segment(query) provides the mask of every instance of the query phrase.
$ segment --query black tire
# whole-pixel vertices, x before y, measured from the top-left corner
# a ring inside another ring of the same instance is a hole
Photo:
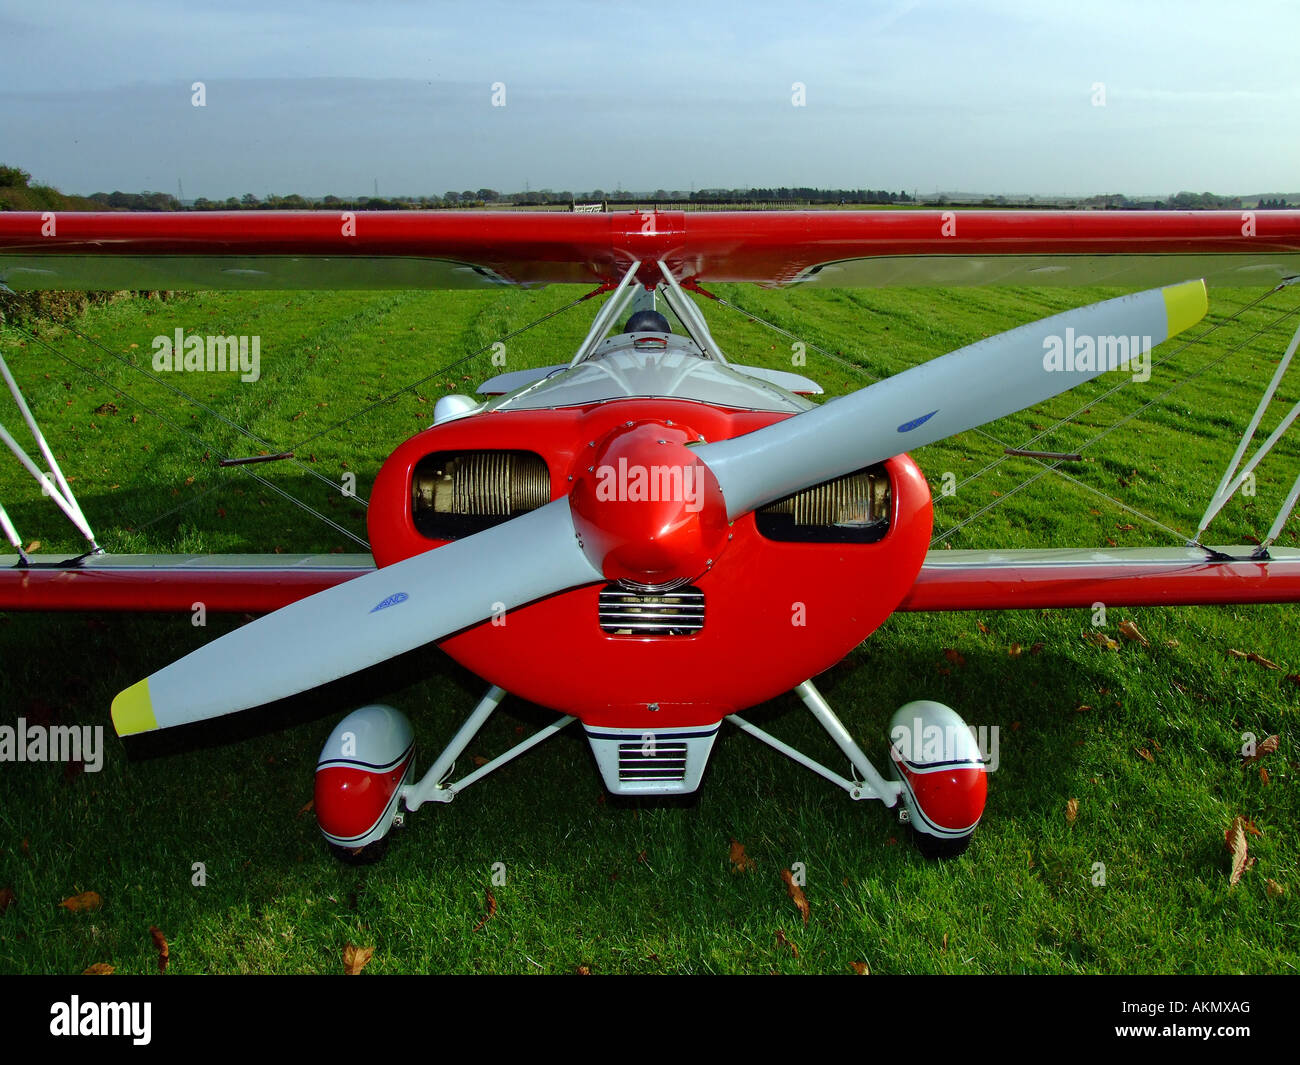
[[[968,849],[973,839],[974,831],[963,836],[954,838],[941,838],[921,832],[913,828],[912,832],[914,844],[924,857],[931,860],[946,860],[958,857]]]
[[[335,858],[344,864],[352,866],[368,866],[379,862],[387,853],[390,837],[386,836],[362,848],[346,848],[330,843],[328,845]]]

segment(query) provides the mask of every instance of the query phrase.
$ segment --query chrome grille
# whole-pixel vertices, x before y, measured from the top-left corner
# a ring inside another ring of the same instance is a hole
[[[598,608],[600,628],[606,633],[624,635],[672,636],[693,634],[703,629],[705,614],[704,593],[692,586],[657,594],[638,593],[612,584],[600,591]]]
[[[618,773],[620,782],[637,781],[681,781],[685,779],[687,743],[680,741],[645,741],[620,743],[618,749]]]

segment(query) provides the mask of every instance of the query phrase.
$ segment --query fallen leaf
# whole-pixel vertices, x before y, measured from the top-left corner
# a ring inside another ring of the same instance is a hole
[[[1275,752],[1279,745],[1279,735],[1271,735],[1258,744],[1253,755],[1243,756],[1242,767],[1244,768]]]
[[[942,939],[941,953],[946,953],[948,948],[948,940],[949,938],[948,933],[944,932]]]
[[[99,894],[93,891],[88,891],[66,899],[58,905],[72,912],[86,910],[98,910],[102,905],[102,900]]]
[[[586,976],[591,975],[591,971],[589,967],[585,965],[579,965],[576,969],[576,974],[579,975]]]
[[[1262,785],[1268,785],[1270,782],[1269,774],[1265,767],[1261,766],[1259,769],[1259,777]]]
[[[476,932],[483,928],[487,921],[494,917],[497,911],[497,902],[493,893],[489,888],[486,892],[486,915],[474,926],[473,931]]]
[[[1067,823],[1072,824],[1076,821],[1078,813],[1078,808],[1079,804],[1078,799],[1073,797],[1068,800],[1066,810],[1066,817]]]
[[[801,914],[805,927],[809,921],[810,908],[802,888],[794,882],[793,875],[789,869],[783,869],[780,874],[786,886],[788,894]]]
[[[1281,897],[1284,893],[1284,888],[1276,881],[1270,878],[1266,880],[1266,892],[1269,898],[1274,898]]]
[[[149,930],[152,939],[158,951],[158,963],[160,973],[166,971],[169,959],[169,945],[163,933],[155,926],[151,926]]]
[[[1104,633],[1098,632],[1084,634],[1084,639],[1106,650],[1116,651],[1120,648],[1118,642]]]
[[[1180,646],[1180,642],[1176,639],[1169,638],[1164,641],[1165,645],[1170,648],[1177,648]]]
[[[1232,861],[1230,879],[1230,885],[1234,886],[1239,883],[1245,871],[1254,863],[1254,859],[1248,856],[1246,833],[1243,823],[1245,819],[1239,816],[1228,831],[1228,842],[1232,855]]]
[[[730,853],[729,857],[733,868],[733,872],[744,873],[754,867],[755,862],[746,855],[744,845],[733,839],[730,842]]]
[[[988,627],[981,621],[977,621],[977,627],[978,631],[982,634],[987,634],[989,631]]]
[[[1045,642],[1039,641],[1032,645],[1029,652],[1032,657],[1042,653],[1045,648]]]
[[[307,801],[299,810],[296,816],[300,817],[304,814],[312,810],[314,806],[314,798]]]
[[[107,963],[94,963],[83,971],[82,975],[112,975],[115,971],[115,967]]]
[[[871,975],[867,962],[850,962],[850,969],[857,975]]]
[[[343,958],[344,967],[346,975],[358,975],[370,961],[374,953],[375,947],[356,947],[350,941],[345,947]]]
[[[43,543],[38,540],[30,543],[26,549],[26,553],[30,554],[39,550]]]
[[[1008,649],[1008,655],[1013,658],[1021,656],[1022,650],[1020,643],[1012,643]]]
[[[14,891],[8,887],[0,889],[0,916],[15,902],[16,898]]]
[[[1134,622],[1130,620],[1123,620],[1119,626],[1119,631],[1125,638],[1138,643],[1144,647],[1149,647],[1151,642],[1142,634]]]
[[[942,650],[945,657],[950,663],[960,667],[965,665],[966,661],[964,657],[959,651],[954,648],[946,648]]]
[[[1229,649],[1229,655],[1235,658],[1241,659],[1259,664],[1270,670],[1281,670],[1281,666],[1261,656],[1254,652],[1245,652],[1235,649]]]
[[[1081,704],[1075,708],[1075,713],[1082,713],[1091,711],[1095,708],[1088,704]]]
[[[488,760],[487,758],[480,755],[475,755],[472,759],[476,767],[481,767],[487,764]]]
[[[1147,748],[1135,748],[1135,753],[1150,763],[1154,764],[1155,758]]]
[[[117,405],[110,402],[106,402],[94,410],[93,414],[104,415],[114,415],[120,412]]]
[[[800,956],[797,945],[788,939],[785,935],[783,929],[778,929],[776,935],[776,939],[778,947],[784,947],[788,948],[796,959]]]

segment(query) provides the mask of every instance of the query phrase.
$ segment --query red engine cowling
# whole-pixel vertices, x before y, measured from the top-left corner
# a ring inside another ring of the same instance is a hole
[[[726,525],[724,546],[707,570],[673,595],[640,597],[626,586],[594,584],[552,596],[442,640],[441,646],[469,670],[521,697],[578,717],[588,726],[653,730],[715,723],[727,714],[769,700],[835,664],[885,620],[911,588],[925,558],[932,527],[931,495],[922,473],[906,455],[882,463],[888,478],[888,529],[875,543],[780,539],[761,530],[754,513]],[[526,457],[535,472],[527,486],[531,506],[568,495],[593,467],[602,443],[621,430],[646,422],[674,430],[662,438],[717,440],[743,435],[789,415],[778,413],[720,409],[686,400],[628,399],[580,408],[504,411],[457,419],[424,431],[399,447],[379,472],[369,505],[369,533],[377,563],[386,566],[474,531],[417,523],[417,505],[443,489],[420,480],[430,463],[442,455],[509,452]],[[620,625],[621,616],[692,614],[689,624],[664,623],[657,632],[634,620]]]

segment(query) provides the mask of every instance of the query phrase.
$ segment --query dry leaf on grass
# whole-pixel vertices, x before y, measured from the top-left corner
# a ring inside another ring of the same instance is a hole
[[[1022,653],[1022,648],[1020,643],[1012,643],[1008,648],[1008,656],[1013,658],[1020,657]]]
[[[966,660],[962,654],[955,648],[943,648],[943,654],[947,661],[959,667],[965,666]]]
[[[1269,898],[1274,898],[1281,897],[1284,893],[1285,889],[1276,881],[1270,878],[1266,880],[1266,892]]]
[[[163,933],[155,926],[151,926],[149,932],[158,951],[158,956],[159,972],[166,972],[169,959],[169,945]]]
[[[83,970],[82,975],[112,975],[115,971],[115,967],[108,963],[96,963]]]
[[[799,956],[799,951],[797,945],[788,939],[785,935],[783,929],[778,929],[776,935],[776,939],[778,947],[787,947],[791,952],[793,957],[797,959]]]
[[[1240,882],[1244,873],[1256,861],[1248,853],[1246,835],[1248,822],[1243,816],[1238,816],[1225,835],[1225,841],[1232,855],[1230,885],[1235,885]]]
[[[1106,650],[1116,651],[1120,648],[1118,642],[1104,633],[1098,632],[1084,634],[1084,639]]]
[[[1151,642],[1142,634],[1134,622],[1130,620],[1123,620],[1119,626],[1119,631],[1124,637],[1145,647],[1149,647]]]
[[[730,851],[729,858],[734,872],[743,873],[748,871],[755,866],[755,861],[746,855],[744,845],[732,838],[730,842]]]
[[[0,916],[15,902],[16,897],[12,888],[6,887],[0,890]]]
[[[1073,797],[1068,800],[1066,808],[1066,817],[1067,823],[1072,824],[1076,821],[1078,814],[1079,800]]]
[[[497,902],[493,893],[489,888],[486,892],[486,915],[474,926],[473,931],[476,932],[483,928],[489,919],[494,917],[497,911]]]
[[[1229,649],[1230,656],[1259,664],[1270,670],[1279,670],[1283,667],[1261,656],[1254,652],[1245,652],[1235,649]]]
[[[1253,755],[1243,756],[1242,767],[1244,768],[1277,751],[1279,744],[1279,735],[1271,735],[1258,744]]]
[[[858,975],[869,975],[870,971],[867,962],[850,962],[850,968],[852,972]]]
[[[349,942],[345,947],[343,959],[345,974],[350,975],[358,975],[370,961],[374,953],[375,947],[357,947]]]
[[[1150,763],[1154,764],[1155,759],[1151,752],[1146,748],[1134,748],[1135,752],[1142,758]]]
[[[92,891],[88,891],[66,899],[58,905],[72,912],[88,910],[98,910],[102,905],[102,900],[98,893]]]
[[[299,810],[296,816],[300,817],[304,814],[312,810],[314,806],[314,798],[307,801]]]
[[[579,965],[576,969],[576,974],[586,976],[591,975],[591,971],[589,967],[585,965]]]
[[[791,870],[783,869],[781,875],[791,899],[801,914],[804,925],[808,923],[810,912],[809,904],[801,887],[795,883]]]

